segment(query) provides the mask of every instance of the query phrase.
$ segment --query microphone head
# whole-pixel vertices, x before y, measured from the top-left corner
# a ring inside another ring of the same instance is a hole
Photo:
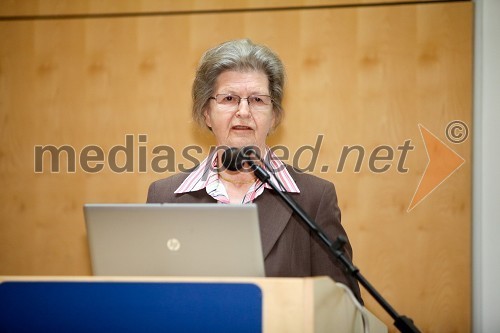
[[[234,147],[230,147],[230,148],[225,149],[222,155],[222,163],[225,169],[232,171],[238,171],[242,168],[242,164],[241,161],[238,161],[238,155],[240,151],[240,149]]]
[[[245,163],[252,162],[256,159],[260,159],[260,155],[258,153],[258,148],[254,146],[245,146],[247,147],[240,148],[230,147],[224,150],[222,157],[222,163],[225,169],[232,171],[239,171],[246,170],[245,166],[244,168]]]

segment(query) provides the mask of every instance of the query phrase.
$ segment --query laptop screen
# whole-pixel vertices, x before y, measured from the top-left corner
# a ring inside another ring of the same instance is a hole
[[[237,276],[260,277],[265,276],[257,208],[256,204],[238,205],[206,204],[85,204],[84,209],[93,274],[111,276]]]

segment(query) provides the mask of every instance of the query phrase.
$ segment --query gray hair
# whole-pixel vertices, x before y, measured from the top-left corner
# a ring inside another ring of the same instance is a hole
[[[193,119],[202,127],[206,126],[203,113],[210,99],[214,93],[217,78],[222,73],[229,70],[246,72],[249,71],[260,71],[266,74],[269,82],[269,87],[270,95],[273,101],[273,110],[275,117],[275,123],[274,128],[276,128],[282,119],[283,113],[282,102],[285,77],[284,67],[278,56],[266,46],[255,44],[249,39],[242,39],[240,40],[234,40],[223,43],[207,51],[202,57],[195,76],[192,89],[192,97],[193,101],[192,114]]]

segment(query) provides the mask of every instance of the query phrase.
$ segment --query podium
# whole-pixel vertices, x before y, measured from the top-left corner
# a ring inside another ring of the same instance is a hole
[[[151,277],[0,277],[0,332],[29,332],[36,331],[59,332],[334,332],[363,332],[363,323],[361,314],[346,291],[327,277],[295,278],[245,278]],[[371,333],[387,332],[387,326],[365,309],[365,316],[368,320]]]

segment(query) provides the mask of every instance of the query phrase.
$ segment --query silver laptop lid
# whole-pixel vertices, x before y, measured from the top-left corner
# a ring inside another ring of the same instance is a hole
[[[93,273],[95,275],[160,276],[238,276],[261,277],[265,276],[257,208],[256,204],[238,205],[206,204],[85,204],[84,209]]]

